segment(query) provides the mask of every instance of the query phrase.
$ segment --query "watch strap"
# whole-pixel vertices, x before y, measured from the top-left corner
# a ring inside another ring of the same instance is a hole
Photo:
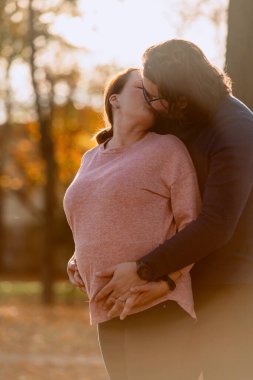
[[[176,284],[174,280],[168,275],[165,275],[161,277],[157,280],[159,281],[161,280],[167,282],[168,286],[169,284],[169,288],[172,292],[176,287]]]

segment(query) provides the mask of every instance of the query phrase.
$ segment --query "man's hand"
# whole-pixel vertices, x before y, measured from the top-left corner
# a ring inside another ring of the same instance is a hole
[[[130,287],[137,285],[142,285],[146,283],[146,281],[140,279],[136,271],[136,262],[127,262],[125,263],[121,263],[112,267],[111,267],[106,270],[95,273],[99,277],[111,277],[108,283],[96,294],[95,299],[96,302],[100,301],[103,299],[107,298],[104,304],[105,308],[115,303],[115,300],[119,299],[124,301],[127,294],[129,294]]]
[[[69,278],[70,283],[77,287],[84,292],[85,292],[85,287],[82,279],[78,270],[76,260],[74,256],[72,256],[67,265],[67,271]]]
[[[134,308],[144,306],[166,295],[170,292],[169,286],[168,286],[167,282],[161,281],[156,282],[149,282],[145,284],[132,287],[128,296],[125,303],[120,299],[117,299],[114,304],[111,308],[108,313],[108,317],[112,318],[120,315],[121,320],[125,319],[127,315],[129,315]]]

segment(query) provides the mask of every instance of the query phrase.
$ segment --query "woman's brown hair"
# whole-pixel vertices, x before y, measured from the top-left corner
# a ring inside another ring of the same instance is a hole
[[[187,105],[183,112],[183,116],[193,122],[201,122],[210,120],[221,102],[228,94],[231,94],[231,81],[229,77],[210,63],[202,51],[194,44],[188,41],[177,39],[172,39],[160,44],[149,47],[143,54],[144,76],[146,77],[157,85],[159,91],[159,95],[168,101],[168,112],[171,116],[180,114],[178,99],[185,98]]]
[[[117,74],[114,78],[113,76],[112,80],[108,84],[105,89],[104,94],[104,116],[105,124],[110,125],[103,129],[96,134],[95,138],[98,144],[101,144],[109,138],[113,136],[113,116],[112,107],[110,102],[110,98],[112,94],[119,94],[123,89],[128,80],[130,75],[134,71],[139,69],[135,68],[129,68]]]

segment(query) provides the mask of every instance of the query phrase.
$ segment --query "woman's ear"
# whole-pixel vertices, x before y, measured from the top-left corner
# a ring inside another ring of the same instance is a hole
[[[116,109],[120,108],[119,103],[118,97],[117,94],[112,94],[109,99],[109,101],[112,107],[116,108]]]

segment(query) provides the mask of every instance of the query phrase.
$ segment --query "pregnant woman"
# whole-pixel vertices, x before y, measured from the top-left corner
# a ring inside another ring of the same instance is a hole
[[[106,303],[94,299],[107,282],[108,278],[98,277],[96,273],[117,264],[135,261],[171,237],[196,218],[199,212],[200,201],[195,171],[187,150],[179,139],[171,135],[162,136],[150,131],[155,121],[155,113],[144,99],[140,72],[136,69],[129,69],[112,79],[105,92],[105,109],[109,127],[97,135],[98,145],[84,154],[80,169],[65,194],[64,207],[69,225],[72,231],[75,244],[75,251],[74,255],[79,273],[90,301],[90,314],[91,324],[97,324],[101,351],[111,380],[138,379],[156,379],[163,380],[196,379],[196,374],[187,371],[187,353],[194,329],[195,315],[192,295],[190,273],[191,265],[160,279],[153,284],[153,292],[147,297],[143,296],[143,302],[138,302],[138,307],[132,308],[130,316],[123,320],[119,318],[121,312],[108,313],[108,304],[110,296]],[[111,299],[112,305],[125,302],[130,293],[126,294],[118,300]],[[139,284],[146,284],[140,278]]]

